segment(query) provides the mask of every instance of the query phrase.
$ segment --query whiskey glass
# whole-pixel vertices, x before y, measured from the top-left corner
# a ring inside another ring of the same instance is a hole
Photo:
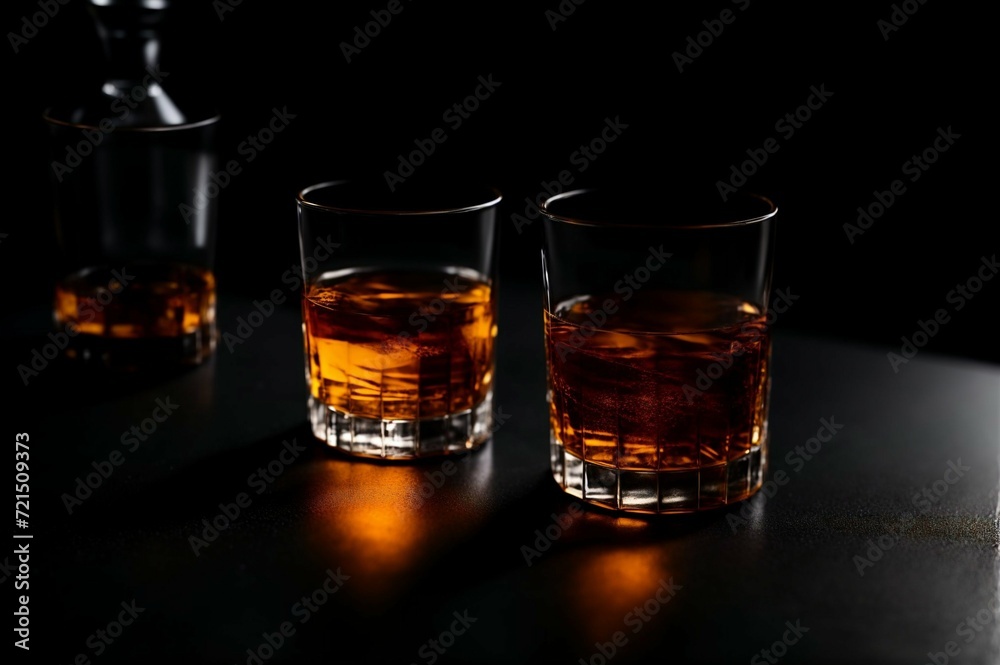
[[[609,509],[646,513],[689,513],[745,500],[760,488],[767,461],[770,330],[775,314],[769,311],[776,206],[767,199],[750,195],[730,199],[729,203],[676,200],[651,201],[639,191],[575,190],[551,197],[541,207],[544,222],[543,271],[551,467],[555,482],[569,494]]]
[[[66,357],[114,369],[131,370],[200,364],[211,357],[216,345],[216,280],[213,272],[218,197],[232,176],[218,168],[215,147],[220,116],[197,96],[184,94],[184,88],[159,69],[160,26],[169,4],[89,1],[108,59],[102,83],[76,99],[49,107],[44,115],[49,134],[56,233],[54,321],[66,345]]]
[[[493,418],[494,341],[497,333],[497,208],[502,196],[496,190],[456,185],[417,188],[402,186],[393,194],[383,185],[336,180],[305,188],[297,197],[300,247],[304,282],[303,313],[309,415],[314,435],[333,449],[354,455],[385,459],[402,459],[451,454],[479,447],[491,437]]]

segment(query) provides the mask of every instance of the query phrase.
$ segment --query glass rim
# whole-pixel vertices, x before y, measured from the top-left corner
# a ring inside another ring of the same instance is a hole
[[[615,191],[610,188],[591,187],[577,189],[559,193],[548,198],[538,206],[539,212],[552,221],[587,227],[602,228],[693,229],[710,229],[746,226],[762,222],[772,218],[778,213],[778,207],[770,198],[754,193],[741,193],[736,195],[743,201],[749,200],[765,206],[767,211],[762,214],[752,215],[736,215],[731,219],[725,221],[687,222],[680,223],[666,222],[616,221],[605,216],[605,219],[592,219],[576,214],[570,215],[551,211],[552,204],[572,198],[598,192]]]
[[[217,113],[204,119],[171,125],[147,125],[125,126],[115,126],[108,132],[139,133],[151,133],[177,131],[199,128],[217,123],[221,120],[221,114]],[[42,115],[43,121],[50,124],[68,128],[94,130],[104,132],[98,124],[92,124],[88,122],[74,122],[60,119],[51,115],[51,109],[47,109]]]
[[[353,179],[341,179],[322,182],[304,188],[297,193],[296,200],[300,206],[305,206],[311,209],[334,213],[387,217],[420,217],[449,215],[473,212],[486,209],[498,205],[503,197],[501,192],[495,187],[487,185],[480,186],[483,191],[489,194],[488,200],[464,206],[446,207],[423,207],[410,210],[404,209],[394,209],[390,207],[372,206],[361,207],[346,205],[334,205],[310,200],[309,196],[315,192],[341,186],[353,184],[357,185],[360,181]]]

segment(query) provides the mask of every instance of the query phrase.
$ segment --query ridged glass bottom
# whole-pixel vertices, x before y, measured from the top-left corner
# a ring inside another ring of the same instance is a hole
[[[761,486],[766,465],[766,443],[752,448],[749,453],[727,463],[691,469],[656,471],[622,470],[583,460],[567,450],[553,435],[550,446],[552,471],[555,481],[569,494],[602,507],[629,512],[669,514],[688,513],[716,508],[741,501],[753,495]]]
[[[314,435],[329,446],[349,454],[386,459],[407,459],[438,456],[467,451],[479,447],[489,439],[493,430],[492,389],[481,403],[471,409],[440,417],[415,420],[395,420],[360,417],[341,412],[310,396],[308,403],[310,418]]]

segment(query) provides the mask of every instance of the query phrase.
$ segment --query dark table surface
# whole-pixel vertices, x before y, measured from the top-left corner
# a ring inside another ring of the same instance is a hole
[[[7,433],[28,432],[31,446],[31,653],[15,650],[19,662],[241,663],[273,662],[318,663],[602,663],[614,649],[613,662],[898,663],[952,662],[1000,663],[998,607],[998,460],[1000,456],[1000,369],[922,352],[895,374],[883,349],[781,334],[775,339],[769,477],[786,479],[767,501],[691,517],[633,518],[589,508],[579,514],[549,476],[539,294],[511,286],[503,294],[496,405],[507,418],[485,449],[456,459],[453,473],[438,460],[405,465],[355,461],[333,455],[314,443],[306,424],[300,321],[294,309],[280,310],[231,353],[224,345],[208,365],[169,378],[100,380],[49,367],[7,402]],[[64,496],[115,452],[120,465],[69,514]],[[178,407],[145,441],[121,443],[122,433],[151,416],[159,398]],[[219,321],[224,332],[252,308],[250,301],[224,297]],[[794,452],[817,434],[825,418],[843,427],[814,454]],[[205,527],[243,492],[245,506],[215,534]],[[14,366],[39,341],[20,337],[9,347]],[[9,553],[0,587],[15,596]],[[270,465],[273,483],[253,473]],[[206,540],[195,554],[191,536]],[[135,620],[121,608],[135,602]]]

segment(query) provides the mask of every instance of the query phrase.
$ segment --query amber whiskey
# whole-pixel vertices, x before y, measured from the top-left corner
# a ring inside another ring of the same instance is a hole
[[[472,447],[485,440],[489,423],[496,329],[495,304],[490,283],[470,270],[454,269],[440,272],[398,271],[350,271],[327,274],[308,287],[304,301],[305,339],[314,427],[318,437],[352,452],[386,457],[407,456]]]
[[[607,312],[607,302],[616,303],[614,294],[578,298],[561,304],[545,316],[549,381],[549,406],[555,478],[570,492],[610,507],[652,512],[688,512],[739,501],[753,493],[760,486],[767,436],[768,365],[770,354],[770,336],[764,315],[757,306],[730,296],[700,292],[637,291],[630,302],[611,305],[615,313]]]
[[[136,263],[113,267],[92,268],[69,275],[56,284],[55,317],[57,326],[74,332],[67,354],[73,357],[98,361],[113,367],[130,368],[166,364],[198,364],[211,354],[216,342],[215,305],[216,296],[214,275],[208,269],[184,264],[164,263]]]

